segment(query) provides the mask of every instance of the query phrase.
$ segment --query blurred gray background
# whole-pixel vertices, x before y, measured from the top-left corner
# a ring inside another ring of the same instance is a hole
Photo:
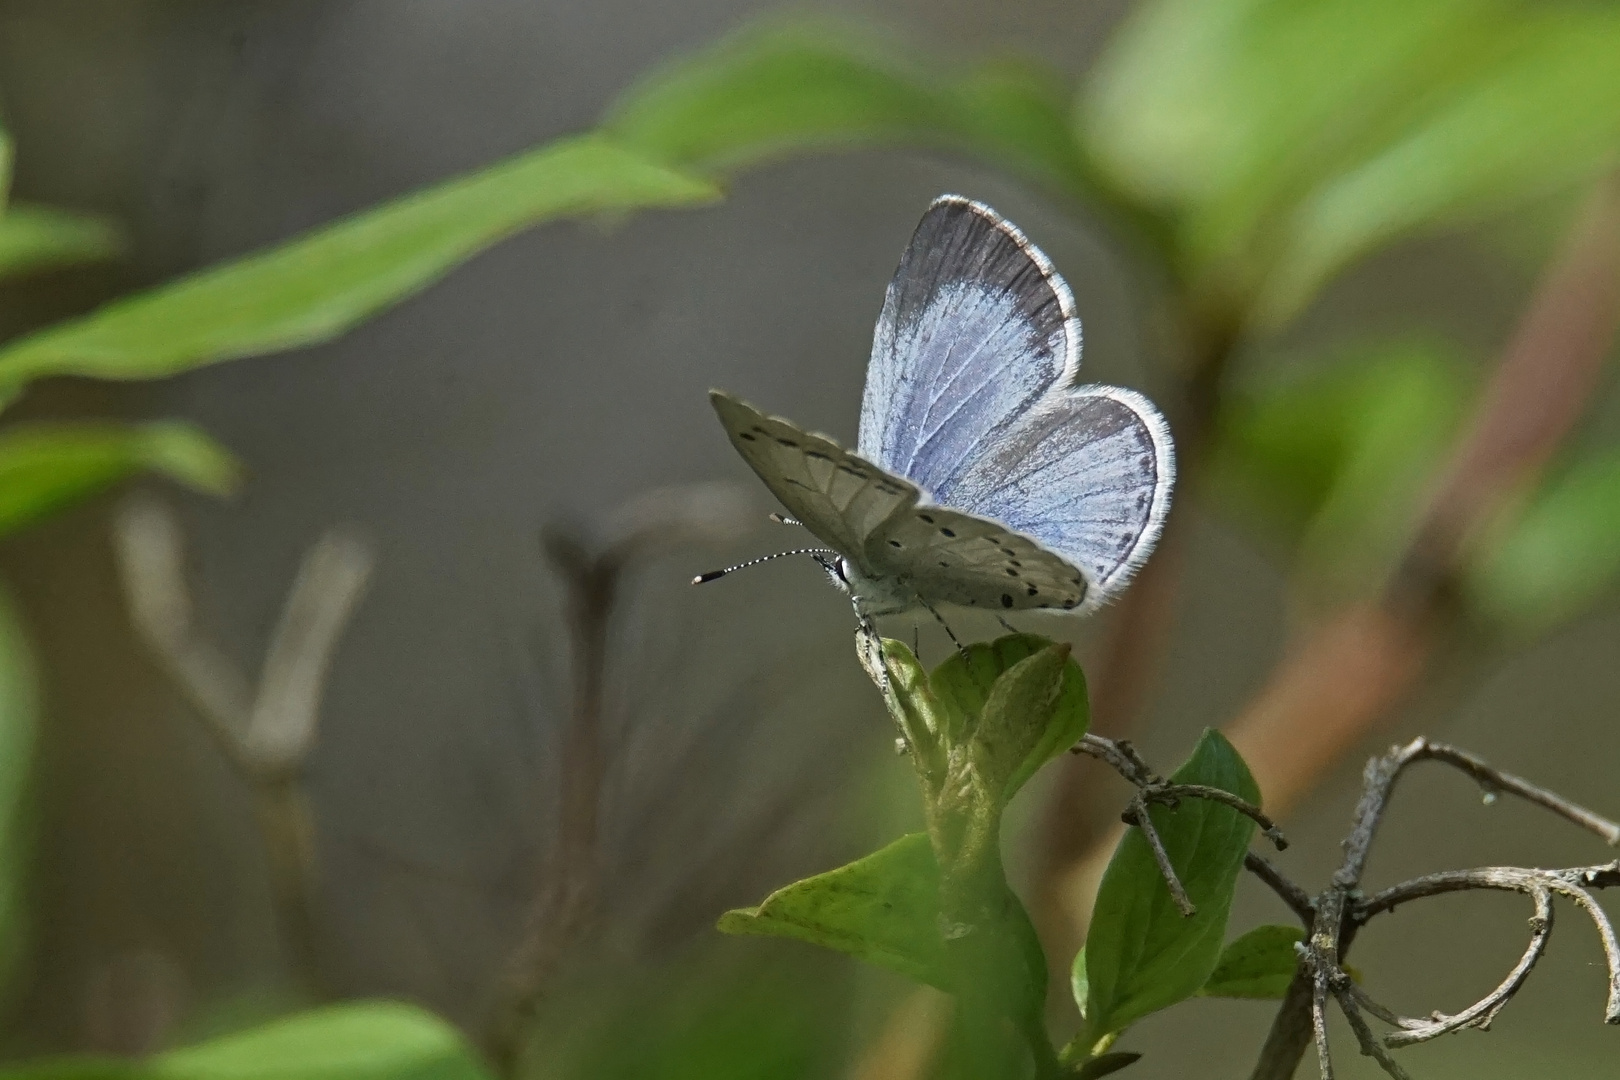
[[[596,522],[627,497],[663,483],[752,478],[724,441],[703,394],[717,384],[810,426],[850,440],[882,288],[927,200],[950,189],[994,203],[1049,253],[1073,285],[1085,320],[1087,376],[1154,391],[1154,292],[1107,242],[1011,182],[964,163],[909,154],[829,155],[746,173],[718,207],[529,231],[331,346],[217,367],[150,388],[53,384],[25,404],[36,415],[174,415],[196,420],[242,457],[250,478],[232,502],[185,499],[207,619],[243,666],[254,668],[302,551],[327,524],[354,522],[377,542],[381,566],[331,674],[314,774],[334,981],[347,993],[410,995],[475,1026],[513,935],[550,815],[549,739],[564,694],[556,596],[535,541],[542,522]],[[0,322],[8,332],[254,247],[589,124],[638,73],[776,6],[735,0],[543,2],[512,0],[266,3],[10,0],[0,5],[0,95],[18,146],[18,195],[116,216],[136,240],[130,263],[5,287]],[[96,979],[154,963],[192,1006],[231,999],[272,977],[280,963],[248,801],[128,631],[108,547],[106,501],[8,542],[2,561],[34,624],[47,673],[35,950],[11,1038],[26,1050],[84,1047]],[[787,560],[694,593],[683,582],[721,561],[793,545],[764,525],[724,550],[680,552],[643,572],[618,682],[626,738],[692,728],[752,675],[786,671],[702,767],[659,779],[656,751],[618,779],[615,825],[632,910],[671,854],[713,847],[714,860],[654,936],[699,934],[718,911],[875,846],[901,829],[907,771],[849,651],[849,610],[810,565]],[[1395,730],[1441,736],[1604,810],[1619,810],[1620,611],[1614,604],[1527,650],[1459,649]],[[1227,720],[1274,662],[1289,620],[1279,575],[1243,532],[1195,507],[1195,540],[1176,630],[1142,746],[1169,768],[1202,728]],[[1340,280],[1292,338],[1437,327],[1486,358],[1511,324],[1535,270],[1475,236],[1406,246]],[[1543,968],[1494,1030],[1404,1052],[1420,1075],[1529,1076],[1553,1062],[1577,1075],[1614,1075],[1620,1032],[1603,1029],[1601,954],[1571,912]],[[1515,899],[1484,896],[1403,912],[1368,931],[1354,961],[1385,1000],[1408,1011],[1458,1007],[1496,983],[1523,945],[1525,911]],[[1599,862],[1593,843],[1516,805],[1489,808],[1457,777],[1422,774],[1401,794],[1373,881],[1452,865]],[[947,57],[1031,52],[1078,76],[1125,4],[892,2],[790,9],[853,14]],[[1245,1076],[1271,1011],[1260,1003],[1195,1001],[1141,1025],[1125,1042],[1149,1056],[1132,1076]],[[1359,755],[1291,821],[1285,867],[1314,888],[1332,868],[1355,794]],[[803,801],[768,842],[727,853],[725,841],[806,772]],[[1245,885],[1233,926],[1285,919],[1277,904]],[[1097,629],[1070,627],[1084,650]]]

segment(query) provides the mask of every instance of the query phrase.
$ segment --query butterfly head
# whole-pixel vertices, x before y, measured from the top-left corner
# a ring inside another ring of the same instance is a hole
[[[846,558],[831,551],[811,555],[835,586],[846,594],[851,592],[850,568]]]

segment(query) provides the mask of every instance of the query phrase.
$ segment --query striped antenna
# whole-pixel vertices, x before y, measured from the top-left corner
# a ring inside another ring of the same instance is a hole
[[[781,552],[756,558],[743,563],[695,576],[692,581],[694,585],[708,583],[739,570],[747,568],[782,557],[798,555],[824,555],[837,556],[839,552],[824,548],[805,548]]]

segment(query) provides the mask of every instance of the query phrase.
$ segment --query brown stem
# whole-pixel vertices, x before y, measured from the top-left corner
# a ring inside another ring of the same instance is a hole
[[[504,1004],[491,1037],[490,1051],[501,1076],[512,1076],[519,1070],[526,1036],[550,980],[569,947],[591,931],[597,911],[600,890],[598,852],[602,792],[607,760],[602,737],[608,634],[622,564],[613,557],[592,557],[582,542],[560,531],[549,530],[543,535],[544,548],[566,590],[566,612],[571,648],[571,708],[559,755],[559,820],[555,848],[545,867],[510,966]]]
[[[175,515],[156,500],[134,497],[119,508],[114,535],[132,620],[138,633],[196,708],[196,714],[232,769],[253,793],[279,927],[297,977],[311,992],[324,997],[329,993],[319,961],[319,921],[315,910],[317,871],[314,824],[302,780],[303,765],[318,735],[318,708],[332,657],[369,579],[372,561],[368,548],[357,539],[335,531],[321,537],[305,556],[269,648],[258,688],[250,693],[242,675],[194,623],[192,598],[185,579],[183,541]]]

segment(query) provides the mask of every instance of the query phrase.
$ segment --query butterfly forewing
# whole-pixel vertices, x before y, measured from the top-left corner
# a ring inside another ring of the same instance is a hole
[[[865,556],[870,536],[884,523],[914,505],[920,496],[915,486],[880,469],[824,437],[805,431],[787,420],[767,415],[725,392],[711,391],[711,400],[734,446],[790,513],[826,543],[857,563],[866,574],[875,572]]]
[[[875,336],[861,416],[859,453],[886,469],[911,479],[925,491],[936,492],[1055,385],[1072,381],[1079,364],[1080,326],[1068,288],[1043,255],[1017,229],[986,206],[954,195],[935,200],[918,226],[889,287]]]

